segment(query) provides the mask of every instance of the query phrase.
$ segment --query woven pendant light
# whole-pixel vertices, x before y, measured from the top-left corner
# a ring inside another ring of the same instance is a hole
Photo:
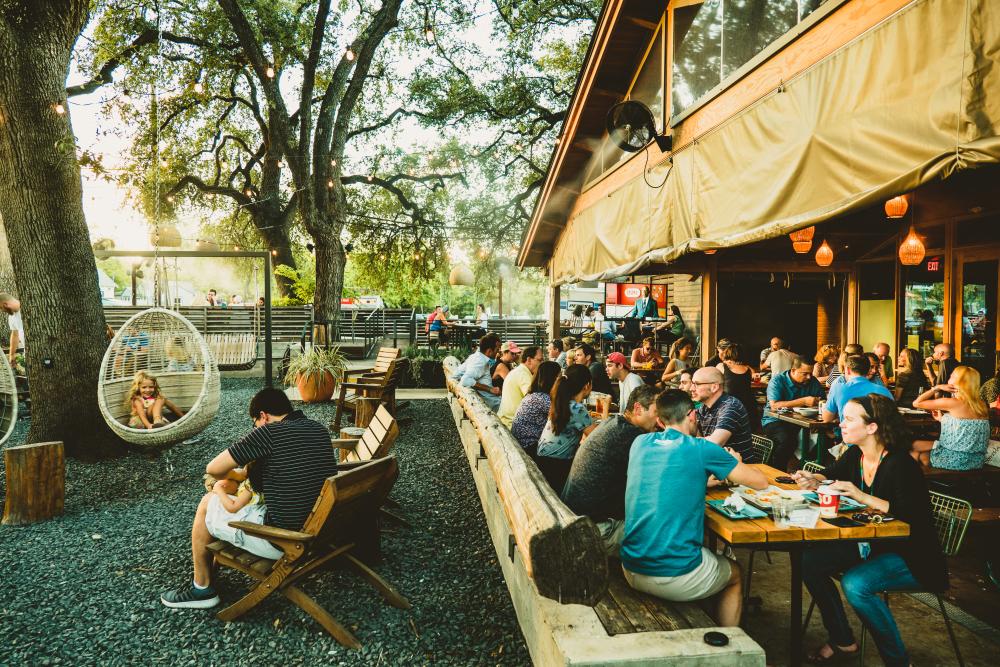
[[[925,255],[925,246],[911,225],[909,233],[900,245],[898,254],[900,261],[903,265],[912,266],[920,264]]]
[[[894,219],[902,218],[908,210],[908,202],[905,196],[901,195],[888,200],[884,207],[887,218]]]
[[[815,226],[811,226],[806,228],[789,233],[790,240],[792,241],[793,249],[797,254],[803,254],[808,253],[811,248],[813,239],[815,232]]]
[[[822,267],[826,267],[831,265],[834,257],[832,249],[825,239],[817,251],[815,256],[815,260],[818,265]]]
[[[711,250],[706,250],[705,249],[704,254],[708,255],[712,255],[716,254],[717,250],[718,249],[709,249]]]

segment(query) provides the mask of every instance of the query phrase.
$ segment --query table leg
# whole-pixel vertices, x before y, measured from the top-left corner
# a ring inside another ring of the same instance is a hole
[[[806,428],[800,428],[799,433],[800,447],[802,456],[801,460],[806,462],[811,442],[810,431]]]
[[[822,455],[826,448],[826,434],[824,430],[820,430],[817,434],[816,452],[815,463],[822,465]]]
[[[790,626],[789,657],[788,664],[792,667],[797,667],[801,664],[803,652],[802,601],[802,548],[794,545],[789,551],[791,566],[790,617]]]

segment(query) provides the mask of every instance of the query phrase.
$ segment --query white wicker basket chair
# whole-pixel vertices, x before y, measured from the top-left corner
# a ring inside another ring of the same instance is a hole
[[[2,367],[0,367],[0,445],[4,444],[10,437],[17,422],[18,408],[18,395],[14,373],[5,355],[0,355],[3,359]]]
[[[216,415],[220,401],[220,378],[216,362],[205,340],[193,325],[178,313],[160,307],[138,313],[125,322],[111,341],[102,361],[98,395],[101,412],[109,427],[126,442],[145,448],[161,448],[183,441],[202,431]],[[137,371],[145,371],[155,376],[163,395],[185,413],[182,417],[160,428],[149,429],[128,427],[131,410],[128,394]]]

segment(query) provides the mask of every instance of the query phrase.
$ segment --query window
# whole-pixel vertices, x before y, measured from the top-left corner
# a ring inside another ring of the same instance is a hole
[[[672,116],[676,116],[689,108],[808,16],[827,0],[705,0],[703,3],[674,9],[674,50],[672,62]]]
[[[661,27],[657,32],[628,96],[629,99],[639,101],[647,105],[652,112],[658,132],[663,130],[664,98],[663,49],[663,31]]]

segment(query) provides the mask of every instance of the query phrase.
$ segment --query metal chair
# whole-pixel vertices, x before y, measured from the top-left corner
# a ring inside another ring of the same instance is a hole
[[[815,473],[821,471],[825,468],[821,465],[813,461],[808,461],[803,464],[803,471]]]
[[[932,510],[932,521],[945,558],[954,556],[958,553],[973,514],[972,504],[967,501],[930,490],[929,494]],[[956,657],[959,667],[964,667],[964,663],[955,634],[943,602],[941,593],[935,593]],[[859,653],[859,664],[863,666],[867,633],[867,629],[863,624]],[[803,633],[807,627],[815,607],[815,601],[812,601],[803,625]],[[887,605],[889,600],[889,592],[884,592],[883,595]]]

